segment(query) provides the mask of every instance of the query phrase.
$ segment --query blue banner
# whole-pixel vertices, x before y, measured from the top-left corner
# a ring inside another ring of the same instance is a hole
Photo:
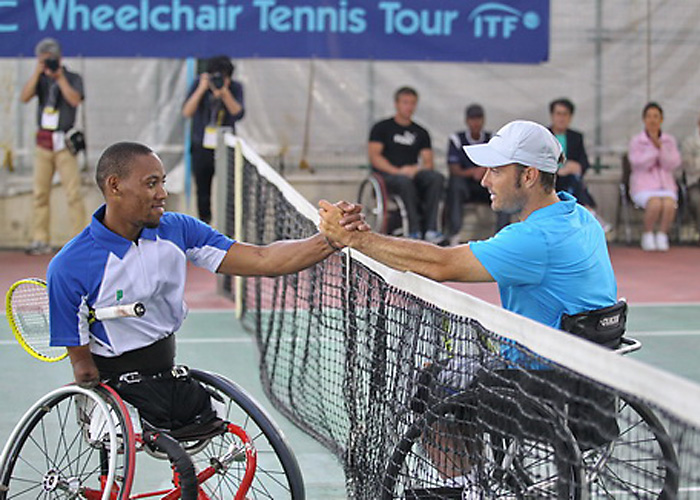
[[[66,56],[106,57],[206,57],[216,54],[227,54],[234,58],[311,58],[538,63],[548,59],[549,39],[549,0],[208,0],[0,0],[0,57],[33,56],[34,46],[42,38],[50,36],[59,40]]]

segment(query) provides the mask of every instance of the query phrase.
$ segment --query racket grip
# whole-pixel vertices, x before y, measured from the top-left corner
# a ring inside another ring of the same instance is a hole
[[[105,320],[123,317],[140,317],[144,315],[145,311],[145,306],[140,302],[130,304],[113,306],[95,309],[95,318],[100,321]]]

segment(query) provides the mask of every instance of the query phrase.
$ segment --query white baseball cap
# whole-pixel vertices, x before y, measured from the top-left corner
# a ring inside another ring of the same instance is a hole
[[[551,173],[556,173],[560,165],[564,161],[562,147],[554,135],[546,127],[531,121],[517,120],[509,123],[504,126],[492,137],[488,143],[463,147],[466,154],[476,165],[486,167],[498,167],[515,163],[536,168],[541,171]]]

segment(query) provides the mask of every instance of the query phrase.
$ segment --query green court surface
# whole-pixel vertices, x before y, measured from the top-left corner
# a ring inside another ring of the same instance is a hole
[[[316,441],[301,431],[275,410],[264,395],[259,381],[258,352],[252,337],[234,317],[232,311],[195,311],[190,313],[178,335],[178,363],[220,373],[239,383],[266,407],[283,430],[300,463],[305,480],[308,499],[346,499],[343,471],[335,457]],[[632,306],[629,317],[629,335],[642,341],[645,348],[631,356],[700,383],[700,367],[697,362],[697,348],[700,343],[700,305]],[[7,323],[3,317],[0,323],[0,364],[4,369],[4,375],[0,381],[0,443],[4,444],[12,428],[25,410],[43,394],[71,380],[70,364],[67,360],[51,364],[41,362],[28,356],[13,340]],[[141,461],[142,467],[154,467],[147,461]]]

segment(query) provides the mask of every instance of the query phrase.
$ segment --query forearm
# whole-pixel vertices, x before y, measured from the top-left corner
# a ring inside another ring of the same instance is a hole
[[[183,106],[182,113],[185,118],[191,118],[195,113],[203,96],[207,89],[202,90],[199,86],[186,101]]]
[[[88,345],[82,346],[71,346],[67,347],[68,354],[72,365],[75,382],[82,387],[92,387],[98,384],[100,380],[99,371],[96,366]]]
[[[39,78],[42,73],[35,71],[23,87],[20,94],[20,100],[25,103],[32,99],[36,94],[36,89],[38,82]]]
[[[309,238],[301,240],[287,240],[275,242],[264,246],[259,246],[242,243],[235,243],[229,250],[217,272],[225,274],[245,276],[275,276],[297,272],[307,268],[321,261],[336,251],[328,243],[324,236],[318,234]]]
[[[239,114],[243,110],[242,106],[235,98],[231,92],[226,89],[222,94],[222,101],[229,114],[234,116]]]
[[[81,94],[72,87],[65,76],[66,75],[61,75],[57,80],[58,85],[62,95],[65,100],[74,108],[78,106],[82,100]]]
[[[392,164],[383,156],[384,155],[379,154],[377,155],[370,155],[370,162],[373,167],[378,170],[385,173],[393,175],[399,175],[400,168]]]

